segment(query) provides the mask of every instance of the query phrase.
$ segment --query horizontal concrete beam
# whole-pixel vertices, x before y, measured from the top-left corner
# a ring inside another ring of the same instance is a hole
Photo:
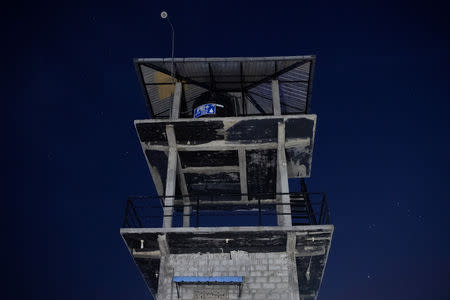
[[[294,254],[298,257],[303,257],[318,256],[326,254],[326,247],[322,246],[320,247],[312,247],[314,248],[313,250],[297,249],[296,253]],[[305,246],[304,248],[306,248]]]
[[[178,151],[207,151],[205,150],[213,151],[236,150],[257,150],[278,149],[278,143],[237,143],[233,144],[228,141],[219,140],[211,142],[208,143],[195,145],[177,144],[176,147]],[[306,147],[311,145],[310,137],[303,139],[296,139],[286,140],[285,145],[286,149],[297,147]],[[141,145],[144,150],[149,150],[168,151],[169,146],[161,145],[157,145],[141,142]]]
[[[184,122],[192,120],[203,122],[218,121],[230,121],[235,122],[233,121],[252,120],[277,119],[285,121],[289,119],[312,118],[316,119],[317,115],[315,114],[297,114],[293,115],[287,115],[275,116],[271,115],[259,116],[232,117],[228,117],[206,118],[200,118],[196,119],[182,118],[175,120],[170,120],[171,124],[178,122]],[[134,122],[135,124],[144,123],[167,123],[168,119],[142,119],[140,120],[135,120]]]
[[[215,167],[189,167],[181,169],[181,173],[185,174],[186,173],[207,174],[212,174],[234,172],[239,172],[239,166],[217,166]]]
[[[157,250],[153,251],[149,251],[137,252],[133,249],[132,250],[132,254],[134,258],[145,258],[156,259],[160,259],[161,257],[161,251]]]
[[[254,226],[236,227],[184,227],[162,228],[121,228],[120,231],[121,234],[132,233],[139,233],[137,234],[148,233],[194,233],[192,234],[201,233],[230,232],[256,232],[269,231],[292,232],[296,232],[297,236],[302,233],[306,235],[319,234],[323,234],[325,230],[325,232],[333,233],[334,229],[334,225],[309,225],[305,226],[264,226],[258,227]]]

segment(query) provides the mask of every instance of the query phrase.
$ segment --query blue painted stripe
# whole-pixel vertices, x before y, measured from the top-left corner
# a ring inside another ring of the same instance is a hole
[[[243,281],[243,277],[241,276],[215,276],[211,277],[205,276],[174,276],[173,279],[174,282],[179,283],[211,283],[215,282],[220,283],[242,283]]]

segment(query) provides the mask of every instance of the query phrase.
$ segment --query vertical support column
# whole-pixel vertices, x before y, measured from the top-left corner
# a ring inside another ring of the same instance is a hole
[[[168,228],[172,227],[173,214],[174,210],[174,201],[176,182],[177,163],[178,159],[177,150],[174,144],[176,145],[175,136],[174,132],[173,125],[166,125],[166,132],[169,144],[168,166],[167,169],[166,186],[164,204],[164,210],[163,227]]]
[[[157,299],[175,299],[177,298],[171,298],[172,289],[168,288],[172,279],[174,275],[173,269],[170,265],[170,251],[169,246],[167,240],[166,234],[161,234],[163,235],[158,235],[157,239],[161,256],[160,260],[160,264],[158,280],[158,286],[160,287],[158,290]]]
[[[238,150],[239,161],[240,181],[241,194],[248,194],[247,177],[246,154],[245,148],[244,150],[243,148]],[[248,196],[246,195],[241,197],[242,202],[243,201],[247,201],[248,200]]]
[[[276,198],[283,204],[277,206],[278,218],[278,226],[292,226],[291,215],[290,199],[289,192],[289,188],[286,157],[285,150],[285,126],[284,122],[278,122],[278,138],[277,161],[277,193],[281,193],[282,195]]]
[[[184,203],[183,212],[183,227],[190,227],[190,215],[192,210],[190,204],[186,182],[184,174],[180,171],[182,170],[181,161],[177,152],[177,175],[180,185],[181,191],[183,195],[183,205]],[[172,120],[179,119],[181,101],[182,91],[182,82],[176,82],[170,117]],[[167,133],[169,145],[169,147],[176,147],[176,139],[174,133],[172,129],[171,131]]]
[[[183,196],[183,201],[184,205],[183,210],[183,227],[190,227],[190,219],[192,212],[192,207],[188,197],[184,197]],[[187,198],[187,200],[185,199]]]
[[[184,203],[183,212],[183,227],[190,227],[190,217],[192,210],[190,199],[188,195],[189,194],[185,178],[184,173],[181,172],[182,167],[180,158],[178,155],[177,171],[178,175],[178,179],[180,183],[180,188],[183,195],[183,205]]]
[[[169,248],[166,236],[165,234],[161,234],[163,235],[158,235],[158,239],[157,237],[160,252],[161,256],[166,256],[169,254],[170,254]]]
[[[174,95],[172,103],[171,112],[170,117],[171,115],[171,119],[178,119],[179,117],[180,107],[182,91],[182,83],[180,82],[176,82],[175,87]]]
[[[287,253],[289,277],[289,283],[291,290],[290,300],[296,300],[300,299],[297,271],[295,252],[296,252],[296,237],[295,232],[288,232],[287,235],[286,253]]]
[[[282,135],[280,135],[280,122],[278,125],[278,146],[277,153],[278,151],[277,160],[277,171],[276,194],[283,193],[281,185],[280,160],[280,147],[281,143],[284,152],[284,127]],[[272,80],[271,84],[272,90],[273,112],[273,116],[281,116],[281,107],[280,100],[279,87],[278,80]],[[285,216],[281,214],[285,213],[284,212],[283,206],[279,205],[277,207],[277,217],[279,226],[285,226],[286,223]],[[276,199],[278,202],[282,202],[282,196],[278,195],[277,194]]]
[[[277,116],[281,115],[280,95],[279,92],[279,85],[278,80],[272,80],[272,90],[273,108],[273,113],[276,117]]]

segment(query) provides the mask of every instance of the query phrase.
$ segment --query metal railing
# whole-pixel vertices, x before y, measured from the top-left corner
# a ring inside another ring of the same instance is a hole
[[[168,197],[150,196],[141,196],[129,197],[126,204],[123,228],[157,228],[162,227],[164,218],[172,217],[172,227],[206,227],[229,226],[277,226],[280,216],[291,215],[292,225],[317,225],[330,224],[330,213],[325,193],[297,192],[296,193],[246,194],[214,194],[188,195]],[[282,198],[286,198],[288,195],[290,203],[282,203]],[[289,205],[288,210],[282,208]]]

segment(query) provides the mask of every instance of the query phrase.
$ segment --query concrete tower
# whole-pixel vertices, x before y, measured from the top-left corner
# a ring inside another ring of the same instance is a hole
[[[325,194],[308,192],[304,178],[310,177],[317,115],[309,113],[315,56],[295,56],[290,57],[149,59],[135,59],[135,65],[146,99],[151,119],[135,120],[135,126],[158,195],[128,198],[123,227],[120,232],[153,297],[158,300],[239,299],[272,300],[316,299],[320,288],[333,234]]]

